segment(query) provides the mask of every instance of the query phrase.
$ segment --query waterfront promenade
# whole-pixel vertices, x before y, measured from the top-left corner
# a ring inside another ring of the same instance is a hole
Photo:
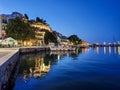
[[[9,81],[13,70],[15,66],[18,59],[19,52],[18,54],[19,48],[0,48],[0,90],[7,90],[6,87],[7,89],[8,81]]]
[[[4,63],[17,52],[19,51],[19,48],[0,48],[0,66]]]

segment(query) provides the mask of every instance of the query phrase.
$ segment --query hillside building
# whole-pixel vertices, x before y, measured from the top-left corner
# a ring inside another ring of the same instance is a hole
[[[5,32],[6,26],[9,22],[10,19],[16,19],[14,18],[19,17],[24,18],[24,17],[21,13],[17,12],[13,12],[12,14],[1,14],[0,17],[0,38],[4,38],[5,36]]]

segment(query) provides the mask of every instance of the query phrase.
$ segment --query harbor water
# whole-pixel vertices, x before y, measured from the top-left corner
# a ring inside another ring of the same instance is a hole
[[[18,71],[13,90],[120,90],[120,47],[100,47],[102,48],[97,47],[95,48],[85,48],[78,50],[74,52],[54,52],[42,53],[42,52],[35,54],[29,54],[21,55],[20,58],[20,63],[18,66]]]

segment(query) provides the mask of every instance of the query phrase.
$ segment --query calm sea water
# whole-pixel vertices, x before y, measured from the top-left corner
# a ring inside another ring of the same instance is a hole
[[[109,47],[105,48],[97,48],[81,49],[80,51],[72,52],[58,52],[44,53],[32,54],[24,55],[20,56],[20,64],[17,77],[15,83],[14,90],[120,90],[120,47]]]

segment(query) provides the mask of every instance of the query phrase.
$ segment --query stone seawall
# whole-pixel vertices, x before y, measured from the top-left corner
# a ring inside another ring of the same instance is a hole
[[[2,55],[0,58],[0,90],[7,90],[9,89],[11,85],[9,84],[15,83],[14,82],[14,81],[11,83],[11,80],[14,79],[10,77],[15,77],[15,75],[14,75],[15,73],[12,73],[15,71],[16,65],[19,60],[19,53],[25,54],[28,53],[35,53],[43,51],[48,51],[51,49],[48,47],[23,47],[21,48],[0,48],[1,53],[5,53],[3,57]]]
[[[13,85],[9,85],[15,82],[14,81],[10,81],[13,80],[13,77],[15,77],[15,72],[14,74],[16,66],[16,65],[19,60],[19,56],[20,52],[22,54],[31,53],[35,53],[43,51],[50,51],[50,48],[48,47],[24,47],[20,48],[0,48],[1,52],[2,53],[6,53],[4,52],[8,53],[1,57],[0,60],[0,90],[9,90],[9,88]]]
[[[16,51],[14,51],[8,54],[1,58],[0,57],[0,61],[6,61],[0,64],[0,90],[6,90],[6,87],[7,89],[9,85],[8,85],[10,80],[13,73],[13,69],[15,68],[16,64],[19,59],[19,53],[16,49]]]
[[[36,53],[42,51],[50,51],[50,48],[48,47],[24,47],[26,48],[21,48],[20,47],[19,52],[23,54],[28,53]]]

